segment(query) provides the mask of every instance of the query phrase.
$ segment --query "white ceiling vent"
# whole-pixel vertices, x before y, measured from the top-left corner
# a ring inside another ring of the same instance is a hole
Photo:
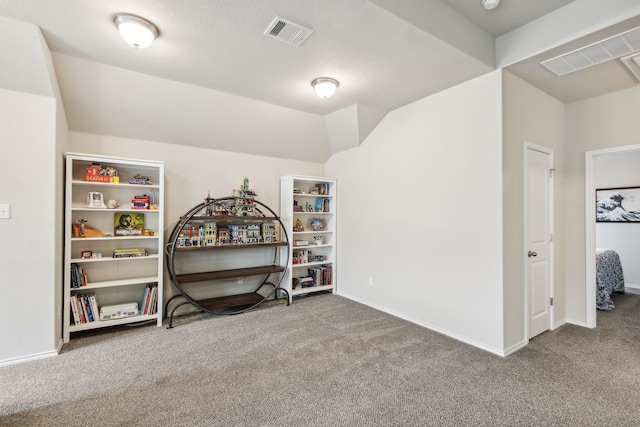
[[[280,17],[276,16],[272,23],[267,28],[264,33],[265,35],[295,46],[300,46],[313,32],[313,30],[287,20]]]
[[[640,53],[637,53],[621,58],[621,60],[627,67],[635,77],[638,82],[640,82]]]
[[[541,64],[557,76],[562,76],[580,70],[611,60],[616,59],[640,50],[640,27],[628,31],[576,50],[542,62]]]

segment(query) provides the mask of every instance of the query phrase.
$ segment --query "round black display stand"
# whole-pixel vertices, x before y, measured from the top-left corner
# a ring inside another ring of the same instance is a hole
[[[278,298],[278,292],[284,293],[289,306],[289,293],[280,286],[284,278],[289,255],[289,239],[285,229],[278,215],[266,205],[252,198],[238,197],[225,197],[216,199],[208,198],[185,213],[180,219],[171,233],[165,248],[165,259],[171,282],[179,292],[168,300],[165,306],[165,314],[169,319],[169,328],[173,328],[173,317],[179,307],[189,304],[201,311],[217,315],[233,315],[243,313],[255,308],[271,298]],[[242,250],[251,248],[272,251],[273,255],[271,264],[224,270],[218,269],[211,271],[185,271],[186,267],[180,264],[181,260],[195,254],[214,257],[222,251],[237,251],[237,256],[242,256]],[[214,223],[217,230],[244,225],[253,225],[254,231],[258,225],[264,231],[263,224],[274,223],[279,229],[279,240],[275,242],[272,236],[256,235],[237,237],[218,235],[214,244],[205,245],[200,239],[195,242],[183,234],[192,225]],[[206,283],[243,277],[254,276],[259,278],[259,284],[254,292],[206,299],[198,299],[189,294],[189,283]],[[169,307],[174,304],[170,312]]]

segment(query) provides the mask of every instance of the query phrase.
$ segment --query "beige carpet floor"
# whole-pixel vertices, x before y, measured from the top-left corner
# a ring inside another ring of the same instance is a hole
[[[640,295],[615,295],[616,310],[598,313],[598,328],[593,330],[567,325],[534,338],[528,347],[504,359],[336,295],[327,294],[300,299],[288,307],[280,302],[239,316],[215,317],[200,314],[178,318],[174,330],[149,326],[73,338],[59,356],[0,368],[0,426],[450,426],[640,426]]]

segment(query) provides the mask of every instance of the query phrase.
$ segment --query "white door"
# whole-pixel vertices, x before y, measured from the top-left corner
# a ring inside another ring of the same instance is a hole
[[[553,275],[552,230],[552,152],[542,149],[538,149],[528,146],[526,150],[525,195],[525,228],[526,278],[529,339],[551,328],[552,323],[552,279]]]

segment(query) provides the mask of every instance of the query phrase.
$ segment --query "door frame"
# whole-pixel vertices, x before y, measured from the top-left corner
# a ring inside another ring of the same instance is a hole
[[[529,340],[529,323],[530,319],[529,300],[529,266],[527,253],[528,249],[529,221],[527,221],[528,217],[528,196],[528,151],[531,150],[540,152],[549,155],[549,158],[551,171],[554,171],[554,153],[553,149],[525,141],[524,146],[523,181],[523,207],[524,237],[523,241],[524,277],[524,306],[525,308],[524,335],[528,344]],[[549,256],[550,273],[549,282],[549,294],[550,298],[554,298],[554,286],[555,269],[554,256],[555,238],[550,241]],[[554,204],[554,184],[553,173],[551,173],[549,187],[549,210],[550,228],[551,232],[555,237]],[[555,305],[550,305],[550,319],[549,330],[553,330],[555,322]]]
[[[614,154],[622,154],[636,152],[640,151],[640,144],[634,145],[595,150],[585,152],[585,269],[585,326],[591,328],[596,328],[596,280],[595,263],[596,235],[595,199],[596,183],[596,157]]]

